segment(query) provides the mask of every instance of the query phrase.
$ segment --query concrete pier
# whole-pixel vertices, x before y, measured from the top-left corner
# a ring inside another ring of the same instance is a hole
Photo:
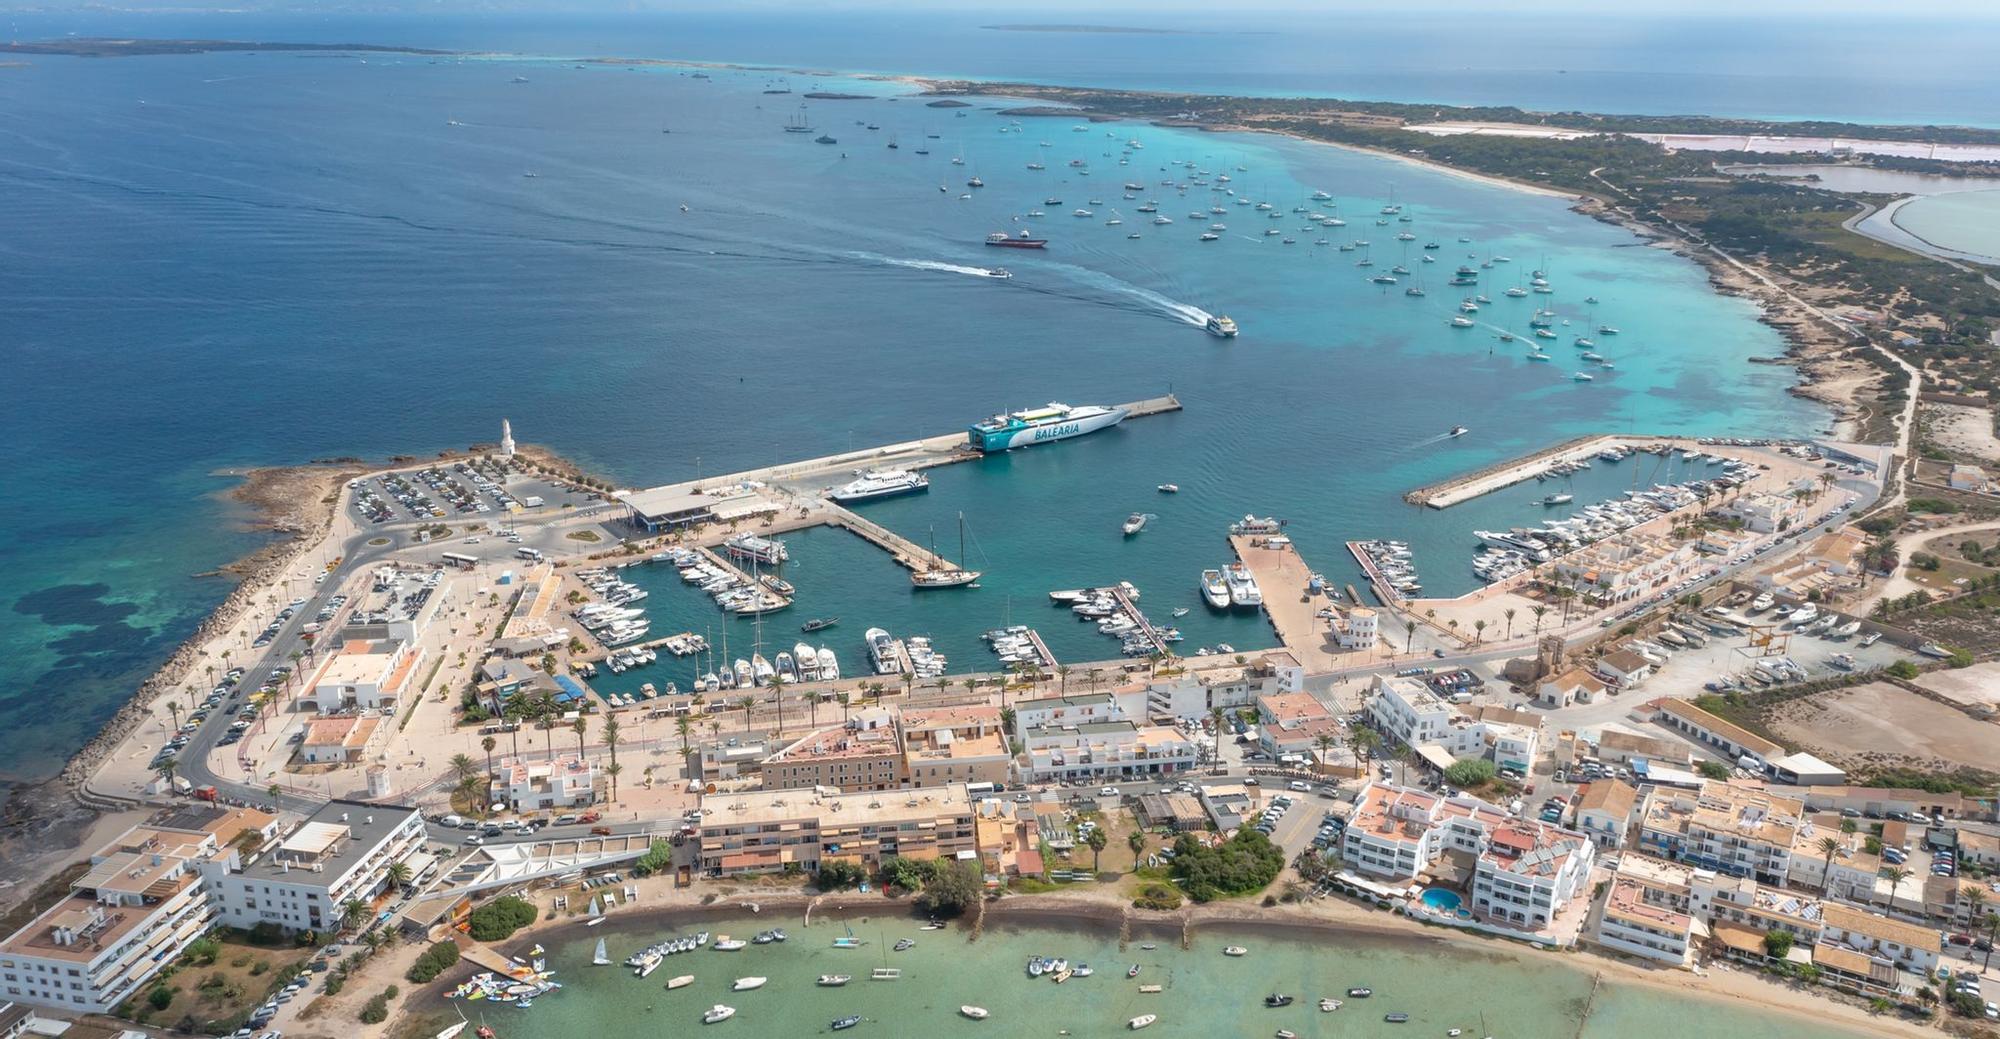
[[[1308,593],[1312,571],[1287,538],[1280,538],[1274,546],[1271,535],[1233,535],[1228,539],[1239,561],[1252,573],[1263,596],[1263,612],[1282,645],[1310,672],[1326,671],[1336,666],[1336,652],[1331,645],[1328,623],[1317,615],[1320,609],[1335,605],[1324,593],[1316,595]]]
[[[1494,464],[1464,475],[1413,490],[1404,496],[1404,501],[1437,509],[1443,509],[1503,488],[1532,479],[1552,466],[1560,463],[1591,459],[1599,452],[1616,444],[1635,449],[1686,442],[1664,437],[1617,434],[1595,434],[1569,440],[1526,456]]]
[[[846,529],[889,552],[894,562],[914,572],[936,569],[948,570],[959,569],[959,565],[940,556],[934,557],[930,550],[841,506],[829,502],[824,505],[825,522],[829,525]]]

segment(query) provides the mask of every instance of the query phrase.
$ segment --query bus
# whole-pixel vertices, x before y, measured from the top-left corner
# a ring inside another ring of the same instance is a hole
[[[472,570],[477,562],[476,557],[464,554],[447,552],[442,555],[441,559],[445,565],[465,570]]]
[[[540,561],[542,558],[542,553],[537,549],[525,546],[517,549],[515,554],[522,559],[532,561]]]
[[[967,792],[970,797],[975,798],[989,797],[997,794],[1001,789],[999,785],[991,782],[975,782],[967,784]]]

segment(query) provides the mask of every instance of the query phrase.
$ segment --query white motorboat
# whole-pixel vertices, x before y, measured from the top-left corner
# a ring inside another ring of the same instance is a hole
[[[989,1011],[985,1008],[972,1005],[963,1005],[959,1008],[962,1015],[972,1020],[985,1020],[990,1016]]]
[[[1128,1029],[1135,1030],[1146,1028],[1158,1020],[1158,1016],[1154,1014],[1143,1014],[1128,1020]]]
[[[694,975],[681,975],[670,979],[665,986],[666,989],[671,990],[682,988],[694,983]]]
[[[1240,946],[1231,945],[1224,948],[1223,953],[1225,956],[1236,957],[1241,957],[1247,955],[1247,949]]]
[[[816,984],[821,987],[837,987],[844,986],[851,980],[852,976],[847,974],[823,974],[818,977]]]
[[[1212,607],[1218,609],[1227,609],[1230,604],[1229,588],[1220,569],[1208,569],[1201,572],[1200,586],[1205,601]]]
[[[1246,566],[1240,563],[1232,563],[1226,569],[1225,577],[1232,605],[1238,607],[1253,608],[1261,606],[1263,602],[1261,591],[1254,577]]]
[[[762,976],[753,976],[736,979],[733,984],[731,989],[738,992],[759,989],[767,983],[768,979]]]
[[[720,1004],[716,1004],[704,1013],[702,1020],[704,1024],[713,1024],[728,1020],[736,1014],[735,1008]]]

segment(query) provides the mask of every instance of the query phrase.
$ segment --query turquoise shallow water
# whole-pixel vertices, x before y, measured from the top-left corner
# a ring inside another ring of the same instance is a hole
[[[0,78],[0,182],[16,234],[0,250],[15,406],[0,411],[19,489],[0,509],[0,644],[20,673],[0,711],[37,724],[0,727],[6,777],[47,775],[222,594],[221,583],[188,579],[254,545],[212,498],[219,466],[414,452],[493,439],[498,422],[638,486],[952,430],[1004,407],[1131,400],[1173,390],[1188,409],[1090,437],[938,471],[928,495],[865,506],[867,514],[921,541],[932,527],[952,552],[962,510],[982,588],[917,597],[882,557],[838,531],[798,539],[799,608],[766,631],[767,653],[791,646],[806,616],[841,615],[828,639],[853,674],[863,629],[934,633],[957,669],[991,664],[976,633],[1007,621],[1041,625],[1064,660],[1103,656],[1115,646],[1045,605],[1048,589],[1132,579],[1157,611],[1193,603],[1196,571],[1226,559],[1222,526],[1247,512],[1285,516],[1308,561],[1344,581],[1343,539],[1393,535],[1411,540],[1430,591],[1469,589],[1469,530],[1539,518],[1527,488],[1437,514],[1402,504],[1407,488],[1589,430],[1798,435],[1824,424],[1819,409],[1789,396],[1790,370],[1745,362],[1783,348],[1746,303],[1713,297],[1700,269],[1545,199],[1377,158],[1280,139],[1030,120],[1016,132],[990,109],[934,110],[877,82],[818,81],[883,97],[811,104],[807,115],[838,147],[779,130],[799,96],[765,95],[765,75],[511,62],[237,54],[109,61],[42,59]],[[1446,327],[1458,294],[1431,274],[1423,300],[1367,283],[1352,254],[1317,246],[1289,210],[1318,188],[1334,195],[1350,226],[1328,240],[1369,238],[1380,269],[1440,242],[1438,271],[1499,254],[1479,330]],[[1495,339],[1542,300],[1579,328],[1609,320],[1625,332],[1598,347],[1619,365],[1589,386],[1570,382],[1573,347],[1538,365]],[[1201,244],[1190,211],[1212,199],[1159,186],[1172,159],[1193,159],[1285,214],[1273,221],[1227,203],[1225,239]],[[1267,644],[1261,621],[1189,614],[1189,643]],[[1628,463],[1579,477],[1578,503],[1668,474]],[[710,606],[659,589],[656,628],[718,626]],[[992,255],[986,233],[1046,224],[1048,253]],[[1515,301],[1497,293],[1544,263],[1558,294]],[[1191,324],[1205,310],[1231,313],[1245,332],[1223,343]],[[1160,516],[1140,538],[1120,539],[1118,521],[1137,508]],[[1373,213],[1393,193],[1415,222],[1375,227]],[[1144,224],[1135,203],[1157,194],[1172,226]],[[1010,281],[966,273],[1005,263]],[[971,172],[990,185],[962,201]],[[1117,165],[1125,138],[1145,146]]]
[[[997,1033],[1012,1036],[1106,1037],[1128,1033],[1124,1023],[1143,1012],[1159,1015],[1149,1036],[1269,1035],[1280,1027],[1312,1037],[1441,1036],[1450,1027],[1503,1039],[1581,1036],[1588,1039],[1794,1039],[1799,1023],[1747,1007],[1608,982],[1593,995],[1588,959],[1490,953],[1428,942],[1278,929],[1203,929],[1187,952],[1178,948],[1178,933],[1135,934],[1132,946],[1120,952],[1116,934],[991,922],[979,942],[967,944],[959,931],[922,932],[905,920],[854,920],[851,930],[871,943],[859,950],[834,950],[829,943],[849,925],[826,920],[809,929],[765,917],[688,925],[744,937],[776,924],[788,927],[790,942],[732,953],[705,951],[672,957],[643,982],[622,968],[587,965],[599,931],[605,933],[614,960],[667,933],[608,925],[592,930],[575,927],[549,948],[564,989],[527,1011],[487,1006],[482,1017],[508,1039],[536,1039],[593,1034],[677,1034],[700,1029],[700,1013],[718,1002],[738,1008],[734,1019],[711,1029],[720,1035],[743,1029],[792,1035],[823,1031],[833,1018],[857,1013],[867,1019],[851,1034],[909,1036]],[[1034,954],[1090,963],[1099,973],[1061,985],[1027,978],[1022,965]],[[1299,997],[1290,1008],[1266,1009],[1261,997],[1274,990]],[[849,973],[857,979],[838,989],[815,986],[821,973]],[[770,979],[761,990],[731,992],[734,978],[756,975]],[[885,964],[902,970],[900,981],[872,982],[868,972]],[[965,1003],[985,1007],[992,1017],[973,1023],[957,1013]],[[1862,1034],[1815,1024],[1810,1035],[1850,1039]],[[1343,1008],[1323,1014],[1314,1005],[1321,996],[1341,998]],[[692,985],[667,993],[666,978],[694,974]],[[1242,944],[1250,954],[1238,960],[1220,955],[1227,944]],[[905,935],[920,943],[903,954],[886,950]],[[1370,999],[1346,999],[1345,991],[1358,985],[1373,989]],[[1410,1014],[1407,1025],[1384,1023],[1389,1011]],[[1161,994],[1139,994],[1143,982],[1167,986]],[[1124,977],[1131,963],[1143,966],[1137,980]]]
[[[1897,226],[1933,245],[1975,257],[1984,257],[1987,262],[2000,262],[2000,190],[1988,189],[1946,193],[1914,200],[1896,210],[1893,220]]]

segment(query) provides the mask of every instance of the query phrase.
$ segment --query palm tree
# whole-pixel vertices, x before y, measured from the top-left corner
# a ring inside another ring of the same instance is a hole
[[[1898,896],[1900,885],[1913,875],[1912,871],[1902,866],[1889,866],[1881,869],[1881,876],[1891,880],[1892,890],[1889,909],[1893,910],[1895,901]]]
[[[1475,644],[1483,642],[1483,632],[1489,623],[1483,619],[1478,619],[1474,621],[1475,633],[1476,633]]]
[[[842,708],[843,716],[843,726],[848,723],[852,699],[851,693],[847,691],[842,691],[837,694],[835,698]]]
[[[1361,725],[1356,725],[1349,730],[1348,745],[1355,757],[1358,765],[1365,771],[1374,750],[1380,745],[1381,737],[1374,730]]]
[[[360,899],[356,898],[347,900],[341,907],[343,924],[350,928],[357,927],[361,922],[366,920],[370,912],[368,904]]]
[[[1139,829],[1135,829],[1127,836],[1127,844],[1133,855],[1135,868],[1138,862],[1144,855],[1148,842],[1148,838],[1145,832]]]
[[[1086,843],[1093,852],[1093,873],[1098,873],[1102,850],[1109,844],[1108,831],[1102,826],[1095,826],[1086,838]]]
[[[1211,707],[1211,714],[1213,721],[1215,747],[1214,756],[1215,767],[1219,770],[1221,766],[1220,755],[1220,745],[1224,726],[1223,721],[1226,712],[1224,708],[1220,706]]]
[[[1506,631],[1505,638],[1511,639],[1511,629],[1517,610],[1513,607],[1507,607],[1503,612],[1506,622]]]
[[[1988,947],[1985,953],[1983,968],[1990,968],[1993,944],[2000,943],[2000,914],[1990,911],[1985,914],[1983,922],[1988,940]]]
[[[1100,681],[1103,673],[1101,668],[1093,667],[1086,670],[1086,677],[1089,689],[1093,692]]]
[[[1059,690],[1059,694],[1066,696],[1067,688],[1067,680],[1072,670],[1070,666],[1066,664],[1058,664],[1055,669],[1060,681]]]
[[[501,719],[506,722],[512,746],[512,755],[518,762],[519,756],[518,735],[521,724],[527,715],[527,702],[525,697],[518,695],[506,699],[500,706]]]
[[[173,781],[178,767],[177,760],[170,756],[161,761],[155,768],[156,773],[160,776],[167,789],[171,792],[173,788]]]
[[[587,729],[587,721],[580,713],[574,723],[570,726],[578,741],[578,757],[580,761],[584,756],[585,740]]]
[[[737,698],[734,705],[743,712],[744,730],[748,734],[751,721],[751,712],[755,702],[753,698],[746,696]]]
[[[461,783],[474,778],[479,774],[476,762],[466,754],[460,753],[453,756],[448,763],[450,773],[457,781]]]
[[[391,864],[386,871],[385,875],[389,882],[400,888],[407,888],[413,879],[413,873],[410,867],[404,862],[399,861]]]
[[[1417,626],[1416,622],[1409,620],[1405,620],[1406,638],[1405,651],[1414,653],[1414,633]]]
[[[1977,928],[1982,921],[1986,899],[1985,891],[1976,887],[1966,887],[1961,892],[1967,907],[1967,922],[1969,928]]]
[[[675,727],[680,739],[684,756],[691,753],[690,733],[693,727],[692,719],[685,714],[676,719]]]
[[[772,692],[773,702],[777,709],[777,734],[782,738],[783,728],[783,701],[786,678],[781,674],[774,674],[770,679],[768,684]]]
[[[1822,898],[1826,897],[1830,886],[1831,876],[1831,859],[1841,850],[1841,843],[1836,837],[1828,836],[1820,839],[1815,847],[1823,854],[1823,872]]]
[[[617,750],[620,739],[620,727],[616,717],[607,715],[603,722],[602,731],[604,741],[610,757],[610,763],[606,774],[611,777],[611,795],[614,802],[617,798],[616,777],[618,773]]]
[[[1544,621],[1545,616],[1548,611],[1548,607],[1541,605],[1537,605],[1531,608],[1531,612],[1535,619],[1534,634],[1538,637],[1539,633]]]
[[[1323,732],[1314,738],[1314,744],[1320,752],[1322,762],[1324,762],[1330,749],[1337,744],[1336,738],[1330,733]]]

